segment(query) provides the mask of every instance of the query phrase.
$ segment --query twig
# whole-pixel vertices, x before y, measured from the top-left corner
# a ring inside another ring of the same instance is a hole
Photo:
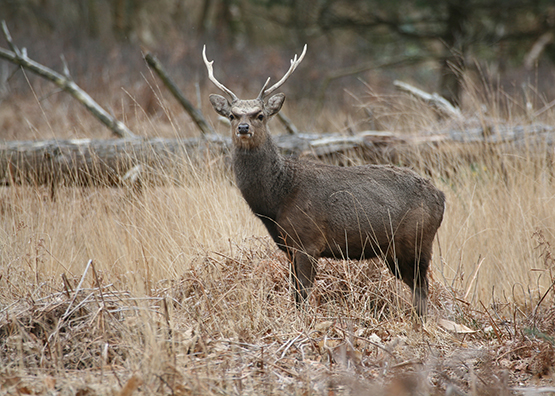
[[[485,260],[485,256],[484,258],[478,259],[480,260],[475,270],[472,278],[468,285],[467,290],[463,298],[463,300],[466,300],[471,290],[472,286],[476,280],[477,277],[480,269],[482,265]]]
[[[2,25],[2,29],[7,42],[10,48],[17,56],[21,56],[21,53],[17,47],[13,42],[11,35],[4,20],[2,20],[1,25]]]
[[[67,62],[64,55],[62,53],[60,57],[63,64],[63,71],[64,75],[66,78],[71,80],[72,79]]]
[[[68,279],[65,273],[62,273],[61,277],[62,277],[63,282],[65,291],[68,298],[71,298],[71,293],[72,289]]]
[[[533,325],[535,329],[536,327],[536,318],[537,312],[541,304],[546,297],[550,291],[555,285],[555,280],[546,291],[543,295],[539,301],[536,305],[533,312]]]
[[[103,310],[107,311],[103,293],[102,291],[102,287],[99,280],[98,276],[96,272],[94,264],[91,259],[91,265],[94,277],[95,277],[96,282],[99,292],[103,306]]]
[[[424,361],[420,360],[408,360],[410,361],[405,361],[391,366],[390,369],[400,368],[403,367],[413,365],[422,365]]]
[[[555,391],[555,387],[544,387],[534,388],[518,387],[510,388],[510,390],[517,392],[524,392],[527,394],[548,393],[554,393]]]
[[[279,359],[277,359],[275,363],[284,358],[286,354],[289,349],[303,334],[302,333],[295,337],[294,339],[290,340],[280,347],[276,352],[279,352],[284,345],[285,347]]]
[[[62,314],[62,319],[65,319],[70,311],[74,302],[75,302],[85,278],[88,271],[93,261],[94,260],[90,259],[87,264],[79,283],[75,291],[73,298],[68,306],[63,316]],[[59,321],[62,322],[62,320]]]
[[[487,308],[485,306],[481,300],[480,303],[484,309],[486,314],[488,317],[493,330],[498,340],[501,341],[502,337],[499,329],[495,323]]]
[[[530,348],[530,346],[528,345],[525,345],[512,349],[502,354],[494,360],[497,362],[498,362],[504,357],[510,354],[515,352],[526,348]]]
[[[212,127],[207,122],[201,112],[196,108],[193,105],[183,94],[176,85],[157,58],[150,52],[145,55],[145,59],[149,67],[155,71],[162,81],[191,117],[200,130],[203,135],[215,133]]]
[[[71,95],[87,108],[91,113],[118,136],[124,138],[131,138],[136,135],[128,129],[126,125],[116,119],[105,110],[72,80],[69,76],[65,76],[27,57],[25,50],[19,50],[14,44],[10,35],[5,21],[2,21],[1,25],[5,37],[12,51],[0,48],[0,57],[29,70],[34,73],[52,82]]]

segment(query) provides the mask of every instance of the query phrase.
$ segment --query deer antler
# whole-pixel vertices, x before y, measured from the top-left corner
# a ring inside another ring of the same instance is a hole
[[[306,43],[300,56],[297,60],[297,56],[296,53],[294,57],[291,61],[291,65],[289,69],[285,75],[278,82],[266,90],[267,85],[269,84],[270,78],[267,79],[258,96],[258,100],[262,100],[269,95],[279,88],[289,77],[294,71],[304,58],[307,48]]]
[[[231,97],[232,101],[234,101],[238,100],[238,97],[230,90],[222,84],[214,77],[212,65],[214,61],[208,61],[206,55],[205,51],[207,46],[203,46],[203,51],[202,53],[204,62],[206,66],[208,71],[209,79],[220,89]]]

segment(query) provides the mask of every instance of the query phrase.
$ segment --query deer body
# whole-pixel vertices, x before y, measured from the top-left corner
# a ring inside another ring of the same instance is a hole
[[[277,94],[264,101],[265,97],[284,81],[304,56],[304,51],[299,60],[294,59],[290,70],[280,82],[266,91],[265,86],[256,100],[240,100],[233,94],[231,102],[219,95],[210,95],[211,104],[218,113],[230,119],[233,143],[233,165],[237,184],[244,198],[254,213],[264,224],[278,247],[286,252],[292,261],[292,276],[298,304],[306,298],[315,278],[318,257],[359,259],[382,257],[392,272],[412,289],[414,306],[419,315],[425,315],[428,284],[426,275],[431,257],[433,240],[442,220],[445,203],[445,195],[428,181],[409,169],[390,166],[371,165],[351,167],[342,167],[286,158],[280,155],[268,131],[267,120],[280,110],[285,98],[284,94]],[[203,54],[212,81],[211,65]]]

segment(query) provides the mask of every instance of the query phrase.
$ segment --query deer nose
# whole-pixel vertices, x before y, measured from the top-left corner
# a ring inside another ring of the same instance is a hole
[[[242,123],[238,125],[238,134],[249,134],[249,124],[245,123]]]

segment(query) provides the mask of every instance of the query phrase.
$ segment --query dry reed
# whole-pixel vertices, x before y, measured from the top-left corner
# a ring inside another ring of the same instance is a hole
[[[441,147],[442,154],[434,159],[413,153],[402,161],[430,175],[447,196],[447,212],[436,243],[431,273],[430,316],[423,327],[411,319],[409,290],[393,278],[380,261],[320,260],[318,279],[308,305],[299,311],[292,302],[286,255],[279,252],[239,195],[223,157],[180,164],[180,181],[144,188],[140,195],[123,189],[59,187],[53,200],[46,188],[31,186],[0,187],[0,389],[4,394],[204,394],[282,394],[301,395],[340,394],[405,395],[428,394],[518,394],[524,388],[536,395],[553,385],[555,310],[553,284],[555,229],[553,158],[528,151],[467,145]],[[392,121],[386,117],[381,121],[390,127],[412,131],[415,116],[418,128],[441,128],[430,113],[412,103],[396,102],[393,108],[404,115]],[[456,332],[446,328],[445,320],[458,324]]]

